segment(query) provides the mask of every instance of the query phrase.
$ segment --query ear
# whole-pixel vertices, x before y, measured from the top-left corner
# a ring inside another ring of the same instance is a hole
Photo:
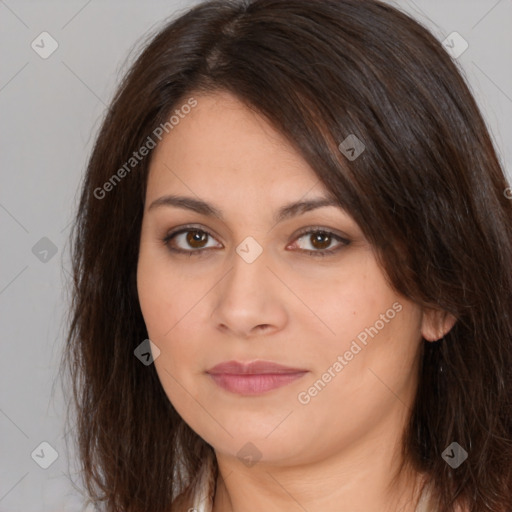
[[[421,329],[421,333],[424,339],[428,341],[437,341],[444,337],[452,328],[456,321],[456,318],[451,314],[445,311],[430,309],[424,309],[422,314]]]

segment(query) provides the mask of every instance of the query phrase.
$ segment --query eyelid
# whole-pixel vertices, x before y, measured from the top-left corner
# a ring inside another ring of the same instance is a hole
[[[177,228],[166,233],[162,240],[164,245],[168,245],[171,239],[177,236],[177,235],[185,233],[189,231],[198,231],[206,233],[208,236],[217,240],[218,235],[214,234],[211,230],[204,227],[200,225],[194,224],[190,224],[188,225],[184,225]],[[195,253],[207,250],[213,248],[202,248],[204,249],[189,250],[173,249],[177,252]]]
[[[306,234],[312,234],[310,233],[320,232],[333,235],[345,243],[350,243],[351,241],[347,235],[339,231],[334,229],[321,226],[307,226],[309,227],[303,228],[293,235],[293,240],[302,236]]]

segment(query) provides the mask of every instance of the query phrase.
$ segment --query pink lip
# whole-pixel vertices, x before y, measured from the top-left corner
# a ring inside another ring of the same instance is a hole
[[[229,361],[219,364],[206,371],[219,386],[228,391],[239,394],[246,395],[254,395],[263,393],[283,386],[303,376],[308,370],[289,367],[268,361],[255,361],[247,363],[243,363],[235,361]]]

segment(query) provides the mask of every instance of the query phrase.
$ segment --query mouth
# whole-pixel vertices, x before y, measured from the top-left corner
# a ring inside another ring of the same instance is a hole
[[[268,361],[256,361],[245,363],[234,361],[227,361],[213,367],[206,372],[218,386],[230,392],[243,395],[258,395],[284,386],[300,378],[306,374],[308,370],[281,365]]]

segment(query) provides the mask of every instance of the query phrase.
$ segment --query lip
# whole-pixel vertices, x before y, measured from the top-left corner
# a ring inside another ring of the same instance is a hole
[[[212,374],[225,374],[248,375],[275,374],[281,374],[302,372],[306,372],[307,370],[283,365],[270,361],[258,360],[247,362],[242,362],[231,360],[216,365],[208,370],[207,373]]]
[[[249,362],[227,361],[214,366],[205,372],[214,380],[214,382],[222,388],[233,393],[244,395],[255,395],[267,392],[284,386],[298,379],[307,373],[308,370],[281,365],[277,363],[269,361],[258,360]]]

